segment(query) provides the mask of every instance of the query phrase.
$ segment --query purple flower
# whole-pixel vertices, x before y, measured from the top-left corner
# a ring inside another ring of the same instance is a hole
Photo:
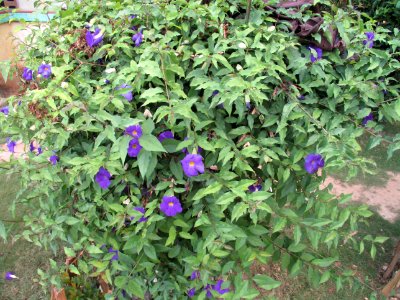
[[[218,280],[217,284],[216,284],[212,286],[213,290],[217,291],[220,295],[222,295],[229,292],[229,291],[228,287],[227,289],[222,289],[221,287],[224,282],[223,280]]]
[[[142,207],[136,207],[133,209],[143,214],[144,216],[145,212],[145,209]],[[143,216],[138,220],[138,223],[145,222],[149,219]],[[130,217],[131,222],[134,218],[133,215],[132,217]]]
[[[219,91],[218,90],[214,90],[212,94],[213,97],[219,94]]]
[[[312,154],[308,154],[305,158],[305,162],[304,166],[306,170],[309,174],[313,174],[317,172],[319,168],[320,168],[324,167],[325,163],[323,158],[320,154],[316,154],[310,153]]]
[[[107,189],[111,183],[110,178],[111,178],[111,174],[108,171],[108,170],[102,167],[101,166],[98,172],[95,176],[95,180],[99,185],[102,189]]]
[[[134,125],[127,127],[125,130],[125,134],[127,134],[135,138],[140,138],[142,135],[142,129],[140,125]]]
[[[100,28],[95,28],[95,31],[92,33],[91,31],[87,30],[86,35],[86,39],[87,45],[91,48],[92,48],[101,43],[103,39],[103,33]]]
[[[14,279],[17,279],[18,278],[14,273],[10,272],[6,272],[5,277],[6,280],[10,281]]]
[[[26,67],[24,67],[22,75],[22,78],[27,81],[29,81],[33,79],[33,70],[30,69]]]
[[[141,44],[143,40],[143,30],[139,31],[135,34],[132,37],[132,41],[134,42],[135,46],[135,47],[139,47]]]
[[[142,148],[142,146],[140,144],[138,139],[134,138],[129,142],[128,149],[128,151],[127,152],[129,157],[137,157],[140,152]]]
[[[134,19],[138,17],[136,16],[138,15],[132,14],[128,17],[132,20]]]
[[[107,84],[111,83],[110,82],[110,80],[106,79],[104,79],[104,83]]]
[[[182,212],[182,208],[181,203],[180,203],[178,198],[174,196],[163,196],[162,201],[160,205],[160,210],[167,216],[172,217],[176,215],[177,214]]]
[[[189,154],[185,156],[185,157],[181,162],[182,167],[184,172],[186,176],[191,177],[199,175],[199,173],[204,173],[204,168],[203,159],[201,155],[195,154]]]
[[[204,288],[207,292],[206,295],[207,298],[212,298],[212,294],[211,292],[212,286],[209,284],[206,284],[208,285]]]
[[[8,115],[9,113],[9,107],[7,106],[3,107],[0,109],[0,112],[4,114],[4,115]]]
[[[110,253],[114,253],[113,258],[112,256],[111,261],[118,260],[119,258],[119,252],[118,250],[114,250],[111,246],[108,251]]]
[[[251,109],[251,103],[246,101],[245,104],[247,109]]]
[[[196,292],[196,289],[194,288],[193,288],[187,291],[187,293],[189,298],[195,297],[194,296]]]
[[[362,123],[363,126],[366,126],[369,121],[373,121],[374,117],[372,113],[370,113],[370,114],[363,118]]]
[[[32,141],[30,144],[29,150],[30,148],[30,152],[35,152],[33,151],[37,148],[35,148],[33,142]]]
[[[36,155],[39,155],[43,153],[42,148],[40,146],[36,149],[38,150],[38,154]]]
[[[130,90],[125,93],[121,94],[128,102],[131,102],[133,98],[133,95],[132,90]],[[125,84],[123,84],[116,88],[117,90],[121,89],[125,89],[132,88],[131,86],[124,83]]]
[[[300,95],[296,98],[299,100],[301,100],[299,101],[305,100],[306,97],[304,95]]]
[[[366,44],[368,48],[372,48],[374,44],[374,42],[375,34],[372,32],[366,32],[365,34],[367,38],[367,40],[364,40],[363,43],[365,46]]]
[[[59,159],[59,158],[58,156],[54,154],[55,155],[50,156],[49,161],[50,161],[52,165],[56,165]]]
[[[197,271],[193,271],[190,277],[190,280],[195,280],[199,278],[200,278],[200,273],[197,269]]]
[[[308,49],[309,50],[311,51],[310,58],[311,62],[313,63],[322,58],[323,53],[322,49],[317,47],[311,46],[309,46]],[[317,57],[315,57],[312,50],[316,51],[317,55]]]
[[[158,137],[158,139],[161,143],[164,139],[174,139],[174,134],[170,131],[165,131],[161,133],[160,133]]]
[[[14,153],[15,151],[16,142],[11,140],[12,139],[8,138],[6,140],[7,143],[7,147],[10,152]]]
[[[42,77],[46,79],[50,77],[52,73],[51,69],[51,65],[49,64],[43,64],[39,66],[38,70],[38,74],[42,75]]]
[[[262,189],[262,185],[260,184],[256,184],[258,185],[250,185],[248,188],[249,191],[252,192],[256,192],[261,190]]]

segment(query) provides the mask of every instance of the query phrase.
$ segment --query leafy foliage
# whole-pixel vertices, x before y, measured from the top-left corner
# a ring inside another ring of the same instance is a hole
[[[359,245],[355,237],[359,220],[372,215],[366,207],[343,206],[350,197],[336,197],[320,187],[328,171],[347,167],[353,175],[361,168],[368,171],[372,163],[358,156],[360,149],[357,138],[367,131],[372,135],[372,146],[380,144],[381,121],[394,122],[400,118],[397,81],[391,75],[400,68],[397,58],[398,33],[394,36],[384,29],[365,23],[340,9],[336,15],[325,14],[326,23],[336,26],[347,45],[346,53],[324,52],[322,58],[312,63],[307,45],[301,45],[285,23],[276,23],[261,1],[254,1],[248,24],[245,20],[246,1],[214,1],[207,5],[197,1],[151,1],[138,4],[123,0],[104,2],[69,2],[66,10],[60,10],[43,31],[33,31],[22,50],[26,66],[35,70],[44,63],[51,64],[52,76],[47,79],[40,77],[26,84],[28,88],[20,106],[11,99],[9,105],[14,107],[7,117],[0,116],[1,129],[15,140],[40,144],[44,152],[40,154],[32,152],[18,161],[25,190],[19,199],[32,207],[31,215],[25,216],[27,239],[58,252],[61,240],[66,255],[77,259],[62,269],[74,278],[99,278],[113,289],[105,298],[133,296],[140,298],[150,295],[154,299],[184,299],[189,289],[196,288],[196,299],[205,299],[208,285],[214,285],[213,295],[231,299],[252,299],[260,295],[254,284],[265,290],[275,289],[280,283],[264,274],[242,279],[255,262],[281,262],[282,267],[294,276],[307,269],[309,279],[315,287],[334,277],[338,288],[353,275],[352,271],[343,272],[334,267],[339,258],[335,249],[344,242],[352,242],[361,254],[367,246],[373,256],[382,239],[366,236]],[[200,154],[204,159],[205,173],[188,178],[180,163],[186,152]],[[137,157],[127,156],[130,136],[124,133],[127,126],[140,124],[143,132],[139,139],[142,149]],[[326,162],[321,176],[308,174],[304,169],[304,157],[310,153],[320,153]],[[163,196],[177,196],[184,211],[173,217],[166,217],[159,209]],[[91,49],[84,41],[87,23],[104,31],[101,43]],[[385,51],[363,46],[366,31],[374,31],[376,40],[391,46]],[[101,188],[95,176],[102,166],[111,174],[111,184]],[[231,292],[219,295],[215,286],[218,279],[224,279],[223,289],[229,288]],[[53,284],[62,285],[63,277],[41,274]],[[173,131],[174,137],[159,141],[156,136],[167,130]],[[399,138],[395,136],[390,152],[400,149]],[[372,112],[375,119],[363,127],[362,120]],[[131,38],[143,29],[143,41]],[[308,19],[312,13],[306,10],[297,14]],[[191,274],[198,270],[201,277],[190,281]],[[53,165],[48,159],[55,154],[60,159]],[[134,97],[130,103],[124,95],[131,91]],[[261,190],[249,191],[251,185],[261,185]],[[136,207],[146,208],[144,215]],[[85,287],[93,282],[85,279]]]

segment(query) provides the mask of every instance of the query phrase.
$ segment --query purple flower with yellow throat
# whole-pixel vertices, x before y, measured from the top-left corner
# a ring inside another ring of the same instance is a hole
[[[309,154],[305,157],[305,162],[304,166],[306,170],[309,174],[313,174],[317,172],[319,168],[323,168],[325,164],[325,162],[323,158],[320,154],[316,154],[313,153]]]
[[[140,152],[142,148],[142,146],[140,144],[138,139],[134,138],[129,142],[128,149],[128,151],[127,152],[129,157],[137,157]]]
[[[139,125],[131,125],[133,126],[128,126],[125,130],[125,134],[127,134],[133,137],[138,139],[139,138],[142,136],[142,127]]]
[[[174,196],[163,196],[162,201],[160,205],[160,209],[166,216],[171,217],[172,217],[182,212],[182,207],[180,202],[178,198]]]
[[[42,77],[46,79],[50,77],[51,77],[52,73],[51,66],[50,64],[44,64],[44,63],[40,65],[38,69],[38,74],[42,76]]]
[[[195,154],[187,154],[183,160],[181,160],[181,164],[184,172],[188,177],[192,177],[204,173],[204,167],[203,158],[201,155]]]

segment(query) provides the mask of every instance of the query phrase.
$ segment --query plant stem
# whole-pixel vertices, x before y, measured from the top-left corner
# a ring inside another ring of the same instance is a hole
[[[249,21],[251,9],[252,0],[248,0],[247,4],[246,15],[245,20],[247,24]]]

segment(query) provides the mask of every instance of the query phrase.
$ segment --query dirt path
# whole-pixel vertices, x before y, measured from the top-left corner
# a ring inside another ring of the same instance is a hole
[[[352,194],[353,201],[364,203],[376,208],[377,211],[386,221],[393,222],[400,217],[400,173],[387,172],[388,179],[383,186],[369,186],[362,184],[350,184],[328,176],[323,186],[327,186],[331,182],[333,186],[332,192],[337,195],[344,194]]]

